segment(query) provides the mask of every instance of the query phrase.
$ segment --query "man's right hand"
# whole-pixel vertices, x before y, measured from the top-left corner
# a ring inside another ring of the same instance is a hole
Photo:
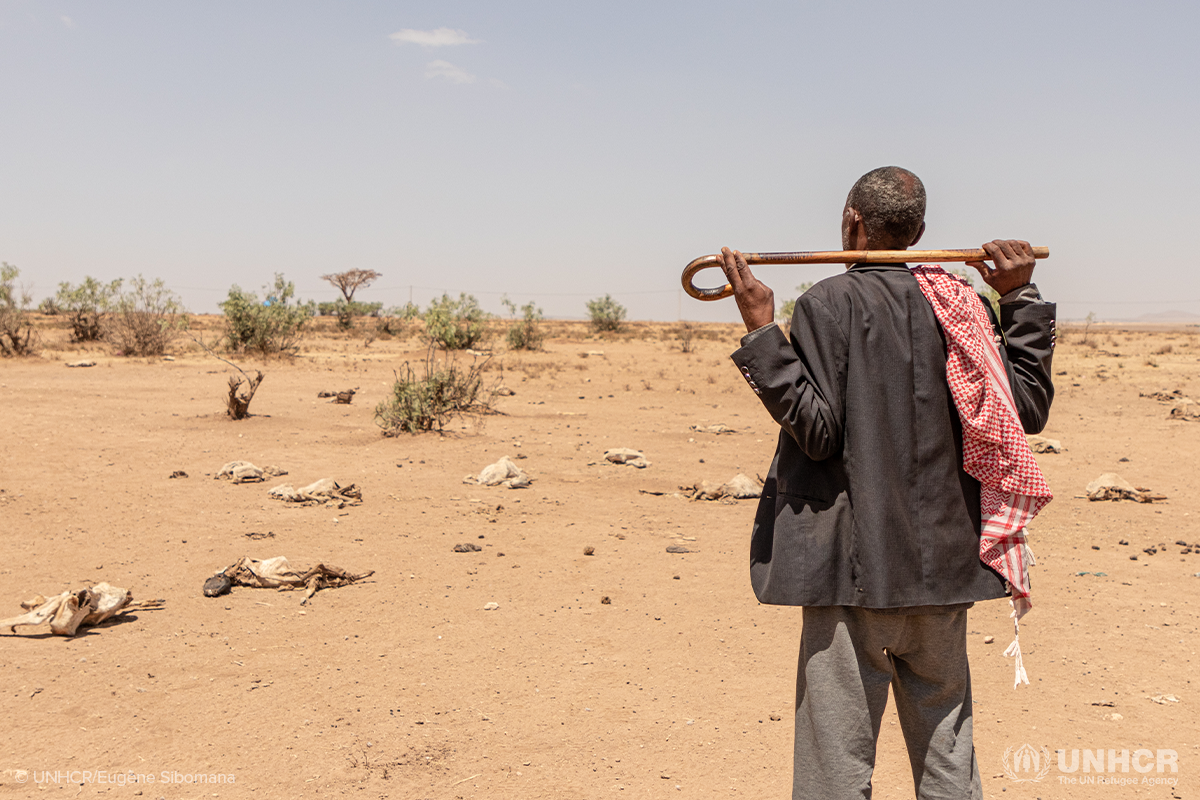
[[[742,254],[723,246],[722,251],[723,260],[722,269],[734,292],[734,296],[748,332],[756,330],[774,321],[775,309],[773,290],[757,279],[750,270]]]

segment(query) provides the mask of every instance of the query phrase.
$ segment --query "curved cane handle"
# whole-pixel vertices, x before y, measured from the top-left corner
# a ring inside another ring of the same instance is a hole
[[[731,284],[725,283],[723,287],[705,289],[695,286],[691,278],[698,272],[709,267],[720,267],[723,263],[722,257],[718,255],[707,255],[698,258],[689,263],[682,274],[682,284],[685,291],[691,297],[704,301],[713,301],[732,296],[734,292]]]

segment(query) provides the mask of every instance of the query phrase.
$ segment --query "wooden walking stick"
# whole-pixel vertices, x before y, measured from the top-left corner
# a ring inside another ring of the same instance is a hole
[[[774,264],[819,264],[836,263],[855,264],[953,262],[984,261],[991,259],[983,249],[954,249],[950,250],[925,250],[809,251],[766,253],[744,253],[743,257],[749,265]],[[722,256],[713,254],[700,257],[689,263],[682,273],[682,286],[691,297],[704,301],[713,301],[734,295],[732,287],[729,283],[717,288],[701,288],[694,285],[693,278],[696,273],[706,268],[719,267],[723,264]],[[1035,259],[1049,258],[1049,247],[1032,247]]]

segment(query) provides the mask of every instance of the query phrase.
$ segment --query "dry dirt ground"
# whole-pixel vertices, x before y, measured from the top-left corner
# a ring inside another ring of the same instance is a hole
[[[229,368],[183,340],[170,360],[117,358],[100,347],[70,347],[63,332],[46,322],[41,357],[0,363],[0,537],[0,616],[19,613],[21,599],[103,580],[132,589],[136,600],[164,598],[163,610],[141,611],[68,640],[35,628],[0,636],[3,717],[0,796],[439,798],[784,797],[788,794],[799,610],[758,605],[748,585],[748,542],[754,502],[704,502],[640,493],[767,471],[777,431],[728,359],[740,332],[734,326],[702,325],[692,354],[683,353],[673,325],[633,325],[627,334],[596,339],[580,325],[556,324],[543,353],[497,352],[492,363],[516,394],[499,400],[501,414],[445,434],[383,438],[372,417],[399,364],[424,354],[419,340],[317,332],[293,361],[243,362],[267,373],[247,421],[228,421],[221,403]],[[1200,553],[1183,554],[1176,541],[1200,544],[1200,422],[1171,421],[1164,404],[1138,394],[1164,388],[1200,399],[1200,329],[1065,331],[1055,363],[1059,391],[1046,435],[1062,440],[1066,452],[1038,457],[1058,497],[1033,525],[1035,607],[1022,631],[1031,685],[1013,691],[1007,603],[982,603],[971,611],[969,646],[976,690],[975,741],[988,798],[1195,797],[1200,789],[1200,678],[1196,673]],[[377,571],[363,584],[321,592],[304,608],[301,593],[239,588],[216,600],[201,596],[204,579],[244,555]],[[1005,755],[1026,744],[1035,749],[1176,750],[1179,772],[1120,772],[1062,774],[1055,762],[1041,781],[1016,782],[1006,775]],[[304,484],[323,477],[361,486],[365,501],[349,508],[291,507],[266,497],[275,483]],[[899,725],[890,711],[884,722],[875,781],[879,799],[913,796]],[[1164,503],[1094,502],[1079,498],[1087,481],[1109,470],[1169,497]],[[466,486],[461,479],[503,455],[516,456],[535,482],[525,490]],[[211,476],[235,458],[286,468],[287,478],[236,486]],[[643,470],[602,463],[606,447],[641,448],[653,465]],[[360,388],[349,407],[317,398],[317,392]],[[720,437],[688,428],[713,422],[737,429]],[[119,785],[126,774],[154,777],[154,784]],[[1140,784],[1143,777],[1177,779],[1175,786]],[[65,368],[80,357],[98,361],[91,369]]]

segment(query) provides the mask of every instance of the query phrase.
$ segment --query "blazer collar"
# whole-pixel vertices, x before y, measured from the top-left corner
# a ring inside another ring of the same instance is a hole
[[[850,266],[850,271],[862,272],[871,271],[909,271],[909,267],[907,263],[897,263],[875,264],[861,263]]]

